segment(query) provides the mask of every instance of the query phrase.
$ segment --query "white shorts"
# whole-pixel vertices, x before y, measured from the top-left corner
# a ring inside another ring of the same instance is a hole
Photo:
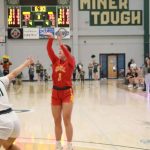
[[[0,115],[0,139],[3,140],[8,140],[8,138],[17,138],[19,136],[20,130],[20,124],[17,116],[15,112],[12,111],[12,112],[5,114]]]

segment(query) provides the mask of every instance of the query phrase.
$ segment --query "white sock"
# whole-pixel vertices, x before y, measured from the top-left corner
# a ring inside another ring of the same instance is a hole
[[[70,147],[68,146],[72,146],[72,142],[67,142],[67,146]]]
[[[72,142],[67,142],[67,150],[73,150]]]
[[[56,145],[60,145],[61,147],[61,141],[56,141]]]

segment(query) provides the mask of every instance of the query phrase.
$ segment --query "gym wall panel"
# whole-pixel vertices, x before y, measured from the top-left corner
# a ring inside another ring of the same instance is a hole
[[[89,35],[100,35],[98,36],[105,35],[143,35],[144,31],[143,29],[143,25],[131,26],[127,25],[129,26],[120,25],[116,26],[107,26],[109,25],[103,26],[90,26],[90,22],[89,11],[78,11],[79,20],[78,24],[79,28],[79,34],[80,36]],[[144,4],[144,0],[129,0],[129,10],[143,10]]]
[[[94,37],[90,37],[84,36],[86,37],[80,37],[79,40],[79,61],[81,61],[83,63],[85,71],[86,71],[86,79],[88,76],[88,65],[92,60],[91,61],[91,56],[92,54],[96,55],[96,62],[99,62],[99,54],[102,53],[125,53],[126,55],[126,67],[127,69],[127,64],[130,59],[133,58],[138,66],[142,66],[144,60],[143,59],[144,52],[143,51],[143,37],[141,36],[108,36]]]
[[[73,28],[71,29],[75,29],[75,32],[71,31],[72,35],[70,40],[65,40],[64,42],[69,44],[73,47],[76,58],[84,64],[85,69],[86,73],[86,78],[88,73],[87,66],[90,60],[91,55],[95,53],[97,61],[99,61],[99,53],[126,53],[126,64],[132,56],[139,66],[143,64],[144,50],[143,44],[144,28],[144,24],[136,26],[96,26],[94,27],[89,25],[89,11],[79,11],[78,8],[74,8],[73,6],[78,6],[78,1],[74,0],[71,4],[72,9],[71,11],[74,16],[79,19],[71,20],[71,21],[75,22]],[[48,70],[50,62],[47,55],[46,48],[46,44],[47,40],[7,40],[5,50],[10,56],[11,60],[13,63],[12,69],[19,65],[26,57],[30,55],[34,55],[36,59],[39,59]],[[130,10],[142,10],[143,12],[144,4],[144,0],[129,0]],[[4,10],[1,16],[0,14],[0,21],[1,23],[1,18],[5,17],[5,23],[6,21],[6,13],[4,16]],[[27,69],[24,74],[26,79],[28,79],[28,74]],[[54,49],[58,49],[57,43],[54,43]],[[4,6],[1,5],[3,0],[0,0],[0,7]],[[3,7],[0,11],[1,12],[4,9]],[[75,37],[73,41],[71,40]]]
[[[0,26],[4,26],[5,25],[4,20],[4,0],[0,0]]]
[[[8,40],[7,47],[7,51],[13,64],[11,68],[10,68],[11,70],[16,67],[21,63],[28,57],[31,56],[36,60],[38,60],[43,64],[44,68],[48,69],[48,73],[51,73],[51,68],[50,66],[51,62],[48,56],[47,51],[47,40]],[[57,55],[58,53],[59,47],[57,42],[55,39],[53,47]],[[29,79],[28,74],[28,70],[27,68],[24,72],[24,79]],[[65,43],[70,45],[70,43],[66,42],[69,40],[66,40]]]

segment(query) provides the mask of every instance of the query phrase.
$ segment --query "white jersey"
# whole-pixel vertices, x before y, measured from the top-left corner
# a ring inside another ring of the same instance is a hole
[[[0,111],[5,110],[11,107],[11,105],[9,103],[8,95],[6,91],[6,87],[7,88],[9,84],[9,80],[7,76],[3,76],[5,77],[0,77]]]

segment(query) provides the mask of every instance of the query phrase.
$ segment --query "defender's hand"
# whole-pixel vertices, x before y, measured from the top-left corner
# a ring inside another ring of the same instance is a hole
[[[29,59],[28,57],[24,63],[25,66],[27,67],[31,65],[32,64],[34,64],[34,62],[33,58],[30,57]]]

